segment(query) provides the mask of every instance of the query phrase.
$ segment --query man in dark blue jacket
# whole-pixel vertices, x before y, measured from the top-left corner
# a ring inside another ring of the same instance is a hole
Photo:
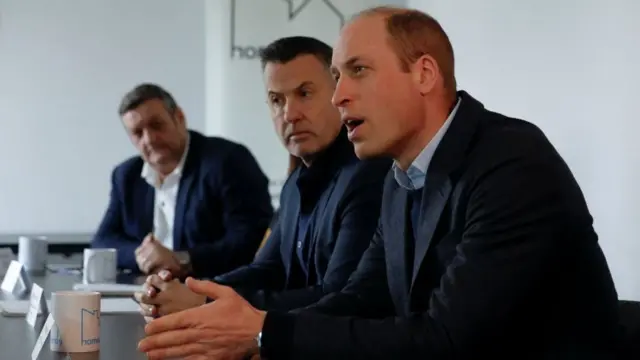
[[[217,282],[232,286],[256,307],[263,309],[294,309],[314,303],[326,294],[342,289],[369,244],[378,221],[384,177],[391,165],[391,159],[359,161],[340,121],[340,114],[331,103],[331,97],[336,84],[329,70],[332,48],[314,38],[292,37],[278,40],[266,47],[261,54],[269,106],[276,130],[288,152],[302,160],[289,177],[282,190],[279,217],[271,235],[253,263],[215,278]],[[161,274],[148,278],[147,290],[152,294],[136,294],[146,315],[163,315],[205,303],[205,298],[191,292],[177,281],[164,282]],[[157,295],[153,287],[162,290]]]
[[[150,274],[165,269],[180,275],[215,276],[251,262],[271,219],[273,212],[268,191],[268,180],[252,155],[244,146],[224,139],[206,136],[187,129],[185,115],[169,92],[154,84],[141,84],[124,97],[119,109],[125,129],[140,155],[127,160],[115,168],[112,174],[112,187],[109,205],[92,243],[93,247],[118,249],[118,266]]]
[[[149,359],[179,358],[240,359],[249,355],[272,360],[305,359],[399,359],[460,360],[484,358],[529,360],[574,359],[614,359],[619,329],[617,293],[585,200],[568,166],[539,128],[532,124],[491,111],[456,85],[453,47],[438,21],[427,14],[405,8],[377,7],[356,15],[343,28],[335,49],[332,69],[338,81],[332,100],[340,110],[358,156],[363,159],[382,155],[394,157],[394,164],[385,184],[379,225],[370,245],[345,288],[298,312],[262,311],[250,305],[230,287],[187,278],[189,290],[216,300],[211,303],[154,320],[144,328],[148,336],[138,346]]]

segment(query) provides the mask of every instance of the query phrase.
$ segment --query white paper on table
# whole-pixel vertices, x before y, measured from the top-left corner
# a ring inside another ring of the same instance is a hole
[[[139,305],[131,298],[101,298],[101,314],[120,314],[139,313]],[[5,316],[25,316],[29,310],[30,306],[30,300],[5,300],[0,302],[1,313]],[[46,300],[49,307],[51,306],[51,300]],[[42,312],[39,306],[39,316]]]
[[[102,298],[101,301],[101,314],[120,314],[135,313],[139,313],[140,308],[138,303],[134,299],[130,298]]]
[[[122,284],[104,283],[86,284],[82,283],[78,283],[73,285],[73,290],[90,291],[100,292],[104,296],[132,296],[136,292],[143,292],[143,285]]]

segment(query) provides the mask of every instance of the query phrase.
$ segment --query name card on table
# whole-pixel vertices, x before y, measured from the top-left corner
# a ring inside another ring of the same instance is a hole
[[[48,310],[46,300],[43,296],[43,289],[39,285],[34,283],[32,287],[30,296],[29,309],[26,315],[26,321],[32,328],[35,327],[35,322],[40,311],[42,311],[43,316],[47,316]]]
[[[1,289],[8,292],[13,293],[14,290],[23,270],[22,264],[16,261],[11,261],[8,269],[5,275],[2,283],[0,286]]]
[[[36,360],[38,357],[48,336],[50,333],[54,324],[53,314],[49,314],[38,337],[35,345],[31,355],[31,360]]]
[[[9,268],[11,261],[17,260],[11,248],[5,247],[1,248],[0,249],[0,275],[5,275]]]
[[[0,287],[1,290],[9,292],[13,294],[17,294],[21,295],[26,292],[30,292],[32,287],[33,283],[29,275],[23,265],[19,262],[14,260],[10,264],[6,274]]]

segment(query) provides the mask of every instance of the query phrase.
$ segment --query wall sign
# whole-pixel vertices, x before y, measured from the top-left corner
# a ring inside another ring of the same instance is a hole
[[[344,25],[346,18],[335,3],[335,0],[274,0],[272,6],[276,8],[281,8],[281,12],[283,16],[283,20],[289,22],[296,22],[305,11],[313,12],[313,3],[320,3],[329,11],[318,15],[326,19],[326,13],[337,19],[335,29],[336,33]],[[249,43],[237,39],[237,27],[242,25],[242,21],[238,21],[238,16],[243,17],[242,12],[238,11],[239,3],[243,0],[231,0],[230,13],[230,28],[229,32],[230,38],[230,55],[232,59],[239,59],[250,60],[257,59],[260,49],[267,44]],[[260,25],[255,27],[255,31],[265,31]]]

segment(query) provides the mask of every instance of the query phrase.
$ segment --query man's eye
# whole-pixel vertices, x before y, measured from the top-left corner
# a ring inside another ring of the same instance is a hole
[[[270,97],[270,103],[274,105],[278,105],[280,103],[280,99],[276,97],[272,97],[271,99]]]

